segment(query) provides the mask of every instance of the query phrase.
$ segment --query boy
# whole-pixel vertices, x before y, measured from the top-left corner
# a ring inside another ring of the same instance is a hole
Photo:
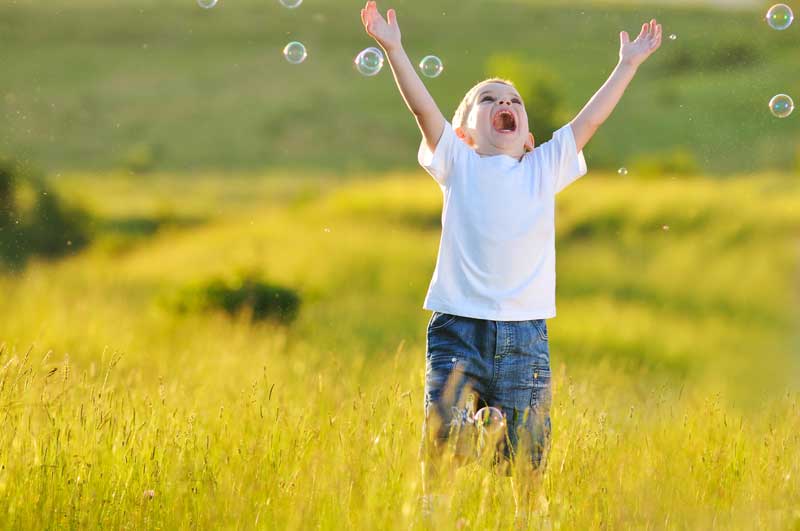
[[[419,78],[403,49],[395,11],[389,8],[385,20],[370,0],[360,12],[367,33],[384,49],[401,95],[415,117],[423,137],[417,159],[439,185],[444,195],[442,235],[437,263],[423,308],[433,311],[427,330],[425,401],[425,420],[423,426],[423,490],[429,483],[434,463],[430,452],[440,448],[454,430],[474,422],[473,410],[478,406],[494,406],[504,413],[507,431],[503,454],[513,459],[524,445],[529,466],[538,471],[543,470],[550,433],[550,359],[546,320],[555,316],[555,266],[554,195],[587,172],[582,150],[619,101],[638,68],[661,45],[661,26],[652,19],[632,42],[626,32],[620,32],[619,62],[608,80],[571,122],[555,133],[552,140],[536,148],[523,101],[511,82],[494,78],[479,83],[466,94],[449,125]],[[526,503],[531,482],[521,484]],[[469,398],[465,405],[458,405],[466,394]]]

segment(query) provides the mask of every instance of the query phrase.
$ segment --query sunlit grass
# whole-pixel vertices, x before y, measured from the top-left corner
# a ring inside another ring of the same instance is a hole
[[[0,325],[0,519],[10,528],[75,527],[145,528],[394,529],[421,528],[419,449],[427,313],[420,308],[436,260],[441,194],[429,177],[417,175],[375,176],[330,187],[275,176],[205,181],[184,205],[178,200],[183,181],[165,176],[150,187],[107,177],[66,177],[61,192],[106,217],[157,216],[163,209],[204,218],[201,224],[169,227],[110,252],[100,231],[95,247],[59,263],[35,262],[22,274],[0,276],[3,310]],[[531,511],[530,528],[791,528],[800,524],[800,422],[796,323],[800,186],[789,176],[766,176],[730,181],[685,180],[649,182],[589,176],[558,196],[558,317],[549,323],[555,388],[553,445],[543,489],[548,505]],[[298,290],[303,300],[298,320],[288,327],[215,313],[176,315],[160,301],[176,287],[242,269],[259,269],[268,280]],[[444,528],[505,529],[513,525],[514,505],[509,480],[475,464],[459,470],[447,488],[453,504],[434,517]]]

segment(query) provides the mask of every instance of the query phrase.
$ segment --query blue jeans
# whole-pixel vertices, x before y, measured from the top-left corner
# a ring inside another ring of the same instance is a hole
[[[473,410],[486,406],[494,406],[502,411],[506,420],[506,432],[502,446],[505,459],[513,459],[523,446],[535,469],[543,468],[551,432],[550,407],[552,398],[550,358],[546,323],[544,319],[521,321],[495,321],[471,318],[433,311],[427,330],[426,367],[424,403],[425,416],[421,452],[423,459],[433,447],[441,447],[454,432],[451,428],[461,426]]]

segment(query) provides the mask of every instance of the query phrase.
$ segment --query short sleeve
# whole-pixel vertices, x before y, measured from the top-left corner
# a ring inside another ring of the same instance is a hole
[[[445,186],[461,147],[466,148],[462,141],[458,139],[450,123],[445,121],[442,133],[434,151],[429,149],[424,139],[421,141],[418,153],[418,162],[440,185]]]
[[[570,184],[587,173],[587,165],[582,151],[578,152],[572,126],[568,124],[555,132],[552,139],[533,151],[539,151],[540,160],[545,166],[545,170],[553,180],[554,193],[560,192]]]

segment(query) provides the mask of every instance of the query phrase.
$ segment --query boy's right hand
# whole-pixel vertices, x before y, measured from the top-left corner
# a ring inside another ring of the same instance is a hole
[[[399,27],[397,23],[395,10],[390,8],[387,12],[388,23],[378,11],[375,1],[367,1],[366,5],[361,11],[361,18],[367,33],[376,40],[381,47],[388,53],[391,50],[401,47],[401,35]]]
[[[367,33],[376,40],[384,50],[396,82],[402,96],[417,122],[423,137],[430,150],[434,151],[443,132],[446,122],[444,117],[422,81],[417,74],[414,67],[402,47],[400,30],[397,23],[395,11],[391,8],[387,12],[387,19],[384,19],[378,11],[375,1],[369,0],[361,11],[361,18]]]

